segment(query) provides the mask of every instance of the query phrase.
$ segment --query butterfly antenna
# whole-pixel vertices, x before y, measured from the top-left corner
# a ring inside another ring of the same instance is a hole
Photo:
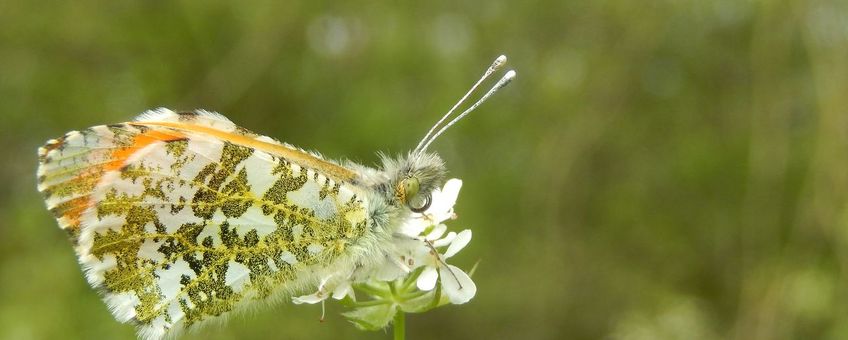
[[[465,94],[437,123],[433,125],[427,133],[416,146],[415,151],[423,150],[422,147],[431,135],[436,129],[443,122],[468,98],[470,94],[474,92],[479,85],[493,73],[500,69],[506,62],[508,58],[504,55],[497,57],[494,61],[487,69],[482,76]]]
[[[453,125],[473,111],[496,92],[510,83],[515,78],[516,74],[515,70],[510,70],[482,97],[470,107],[464,111],[432,135],[422,147],[416,149],[416,151],[422,152],[440,135]]]

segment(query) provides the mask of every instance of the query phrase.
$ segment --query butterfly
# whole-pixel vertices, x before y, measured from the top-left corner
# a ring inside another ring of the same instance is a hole
[[[376,264],[393,244],[397,228],[414,213],[425,211],[431,202],[430,194],[444,183],[446,168],[440,156],[426,150],[435,139],[516,76],[511,70],[476,103],[446,124],[442,124],[488,76],[500,68],[507,59],[502,55],[488,68],[481,79],[430,130],[411,153],[393,158],[382,156],[382,165],[374,169],[349,161],[335,161],[237,126],[223,115],[207,111],[177,112],[163,108],[147,111],[129,122],[95,126],[50,140],[38,150],[37,187],[62,230],[68,234],[89,284],[98,291],[117,321],[136,324],[140,338],[159,339],[245,309],[264,301],[277,301],[314,284],[328,274]]]

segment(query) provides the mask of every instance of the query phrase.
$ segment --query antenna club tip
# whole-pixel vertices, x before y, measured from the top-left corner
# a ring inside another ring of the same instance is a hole
[[[495,60],[490,67],[487,72],[493,72],[501,67],[506,63],[507,59],[506,55],[502,55],[495,59]]]
[[[510,70],[505,74],[504,78],[510,79],[510,80],[516,77],[516,72],[514,70]]]

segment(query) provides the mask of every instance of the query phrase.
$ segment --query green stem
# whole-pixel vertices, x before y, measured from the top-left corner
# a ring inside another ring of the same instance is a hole
[[[401,311],[397,311],[394,317],[393,324],[394,336],[394,340],[405,340],[405,313]]]

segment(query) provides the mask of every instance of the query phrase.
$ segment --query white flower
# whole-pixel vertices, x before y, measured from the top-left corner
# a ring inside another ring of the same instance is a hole
[[[293,304],[314,304],[325,300],[330,296],[324,291],[324,287],[330,278],[331,277],[324,277],[320,282],[318,288],[316,292],[312,294],[294,297],[292,299]]]
[[[387,255],[386,261],[374,271],[374,276],[381,281],[392,281],[408,273],[421,266],[421,262],[416,259],[418,252],[430,250],[421,240],[436,241],[437,244],[448,244],[455,233],[450,233],[446,239],[436,240],[445,232],[447,227],[442,222],[455,217],[453,209],[463,182],[458,179],[449,179],[441,189],[435,189],[432,194],[430,207],[422,213],[414,213],[398,230],[398,234],[406,236],[409,238],[397,237],[395,241],[395,249]],[[434,228],[425,236],[421,235],[430,227]]]
[[[430,239],[435,232],[437,237],[444,232],[444,228],[437,228],[424,240],[431,243],[434,248],[448,246],[444,254],[439,254],[426,245],[420,249],[416,260],[426,266],[415,283],[421,291],[431,291],[435,286],[437,279],[441,278],[442,288],[445,294],[453,304],[461,304],[469,301],[476,293],[476,286],[467,274],[457,267],[446,263],[446,260],[460,251],[469,243],[472,236],[471,230],[464,230],[458,234],[452,232],[441,239]]]
[[[328,283],[332,277],[332,275],[321,279],[318,289],[315,293],[301,296],[293,297],[291,301],[295,304],[315,304],[323,301],[332,296],[335,300],[340,300],[347,296],[350,296],[355,299],[354,291],[353,291],[350,280],[341,280],[337,282],[334,282],[332,287],[329,287]]]

